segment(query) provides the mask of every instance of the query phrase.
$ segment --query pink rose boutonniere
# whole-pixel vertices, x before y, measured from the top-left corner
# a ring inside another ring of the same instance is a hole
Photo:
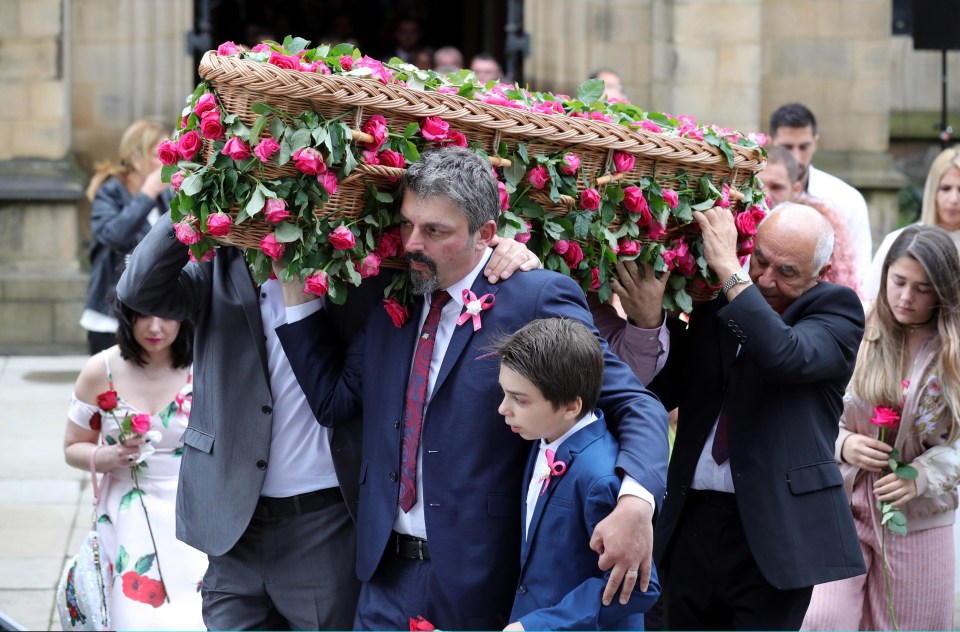
[[[458,326],[462,325],[469,320],[473,319],[473,328],[475,332],[481,329],[481,320],[480,316],[481,312],[488,310],[495,304],[495,298],[493,294],[486,294],[479,298],[470,289],[463,289],[462,294],[464,305],[464,311],[458,318],[456,322]]]
[[[565,473],[567,466],[566,462],[555,460],[555,451],[548,449],[545,451],[546,463],[541,469],[538,474],[538,482],[544,483],[540,493],[541,497],[546,491],[552,478],[558,477]]]

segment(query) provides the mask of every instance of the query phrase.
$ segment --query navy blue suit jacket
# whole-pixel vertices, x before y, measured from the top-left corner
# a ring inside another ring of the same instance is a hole
[[[660,592],[656,571],[652,570],[648,592],[642,592],[636,587],[628,604],[620,605],[618,598],[605,608],[600,601],[609,576],[598,570],[596,553],[590,548],[590,539],[596,525],[610,513],[616,504],[620,486],[614,467],[619,448],[615,438],[607,430],[602,413],[597,411],[598,419],[567,438],[556,452],[555,459],[566,463],[566,469],[562,475],[551,479],[538,500],[521,548],[521,564],[518,591],[510,617],[511,621],[519,620],[526,630],[598,629],[603,630],[638,629],[627,620],[646,611],[658,600]],[[527,515],[526,492],[533,476],[540,445],[538,440],[533,446],[527,464],[521,490],[521,530],[526,523]]]
[[[470,323],[457,327],[445,354],[424,419],[421,438],[423,501],[435,583],[429,590],[435,611],[421,613],[442,629],[498,629],[507,623],[520,567],[519,492],[529,445],[510,431],[497,411],[501,399],[498,359],[487,352],[494,335],[513,332],[531,320],[547,317],[574,317],[595,331],[582,289],[567,276],[540,270],[515,275],[493,286],[480,274],[471,288],[478,297],[491,292],[497,298],[493,308],[482,313],[482,328],[476,333]],[[344,358],[323,310],[302,321],[278,328],[278,334],[302,387],[322,425],[335,425],[349,419],[362,408],[364,429],[360,483],[357,572],[363,582],[371,578],[385,552],[397,510],[404,399],[423,301],[418,300],[407,323],[398,330],[382,308],[372,310],[365,333],[354,338]],[[604,387],[598,406],[605,411],[622,446],[616,463],[652,493],[658,504],[664,493],[667,452],[667,414],[657,399],[639,383],[629,368],[608,350],[604,341],[605,366]]]

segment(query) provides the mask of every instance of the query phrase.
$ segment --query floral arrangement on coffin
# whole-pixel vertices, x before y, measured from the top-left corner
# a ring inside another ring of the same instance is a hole
[[[691,311],[692,296],[710,296],[720,284],[707,267],[692,212],[719,206],[736,211],[741,256],[751,253],[757,224],[767,212],[767,202],[755,177],[737,190],[684,172],[628,178],[636,159],[631,153],[615,153],[609,162],[588,174],[574,146],[550,153],[531,153],[526,142],[501,142],[493,153],[442,119],[429,116],[394,130],[380,114],[369,117],[358,131],[347,126],[349,111],[327,117],[315,111],[283,112],[262,101],[251,106],[258,117],[250,127],[226,107],[213,86],[204,80],[187,99],[175,136],[158,147],[164,177],[178,193],[171,205],[178,238],[188,246],[193,260],[204,261],[215,256],[215,247],[248,222],[265,222],[269,228],[256,249],[246,249],[254,278],[261,283],[271,274],[273,260],[282,263],[288,276],[296,274],[305,281],[305,291],[329,297],[339,303],[345,300],[347,286],[379,273],[384,260],[402,255],[394,183],[402,168],[418,160],[422,151],[452,144],[471,149],[488,158],[500,189],[500,234],[524,242],[549,268],[575,277],[585,290],[594,290],[606,301],[617,261],[638,259],[652,264],[656,271],[674,270],[664,301],[665,308]],[[216,53],[276,66],[287,71],[344,75],[420,90],[454,94],[500,106],[559,116],[588,118],[640,128],[645,132],[696,139],[717,146],[733,164],[733,144],[755,149],[766,140],[760,135],[744,136],[729,129],[700,125],[688,117],[646,112],[629,103],[610,103],[601,98],[603,83],[599,79],[583,83],[576,97],[533,92],[495,82],[480,84],[468,69],[443,75],[394,60],[386,64],[364,56],[351,45],[308,47],[308,41],[288,36],[283,43],[265,42],[245,51],[227,41]],[[385,177],[363,179],[363,212],[352,218],[326,206],[359,165],[382,166]],[[399,274],[387,289],[387,309],[393,314],[408,302],[405,275]]]

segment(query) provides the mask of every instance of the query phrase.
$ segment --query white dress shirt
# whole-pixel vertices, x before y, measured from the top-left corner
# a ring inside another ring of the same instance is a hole
[[[269,454],[269,462],[261,495],[271,497],[286,497],[338,486],[330,449],[331,430],[318,423],[294,374],[274,329],[286,322],[299,320],[319,310],[323,302],[318,300],[285,309],[281,283],[271,278],[259,288],[260,311],[264,333],[273,403],[272,437]]]
[[[713,446],[719,421],[719,413],[716,421],[715,420],[699,458],[691,485],[692,489],[721,491],[722,492],[735,493],[729,459],[718,465],[712,454]],[[738,357],[743,347],[738,344],[737,355]]]

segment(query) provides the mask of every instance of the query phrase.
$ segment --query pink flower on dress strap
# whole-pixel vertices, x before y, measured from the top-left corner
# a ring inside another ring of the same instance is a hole
[[[494,295],[489,293],[479,298],[469,289],[463,289],[462,294],[465,310],[459,317],[457,321],[458,326],[462,325],[472,318],[474,331],[481,330],[481,322],[480,313],[491,308],[495,301]]]
[[[545,493],[549,485],[551,478],[561,476],[565,471],[567,467],[565,462],[554,459],[556,453],[548,448],[545,452],[547,462],[540,474],[538,481],[545,482],[540,493],[541,497]]]

